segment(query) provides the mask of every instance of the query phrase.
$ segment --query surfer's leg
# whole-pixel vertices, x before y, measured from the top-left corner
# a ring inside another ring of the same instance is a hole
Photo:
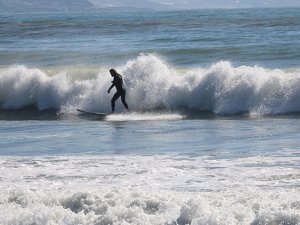
[[[128,107],[128,106],[125,99],[126,91],[124,91],[121,95],[121,100],[124,106],[127,110],[129,110]]]
[[[118,92],[116,92],[111,100],[112,113],[113,112],[115,112],[115,101],[122,95]]]

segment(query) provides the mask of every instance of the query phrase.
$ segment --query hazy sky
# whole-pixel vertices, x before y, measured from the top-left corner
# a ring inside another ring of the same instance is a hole
[[[300,0],[89,0],[92,2],[100,4],[104,2],[107,3],[111,2],[111,5],[116,6],[122,1],[122,5],[128,3],[128,7],[138,1],[138,6],[145,4],[145,6],[149,5],[149,2],[154,2],[170,6],[177,8],[228,8],[251,7],[292,7],[297,6],[295,7],[300,7]]]
[[[296,6],[300,7],[300,0],[152,0],[152,1],[160,3],[167,4],[175,6],[192,8],[193,7],[204,7],[208,6],[215,7],[258,7],[264,6],[269,7],[275,7],[292,6]]]

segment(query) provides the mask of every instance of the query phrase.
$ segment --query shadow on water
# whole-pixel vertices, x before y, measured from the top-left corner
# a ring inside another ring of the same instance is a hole
[[[58,120],[63,119],[63,115],[59,115],[59,114],[56,109],[51,109],[43,110],[39,111],[36,107],[29,106],[31,107],[24,107],[26,108],[8,110],[4,109],[0,109],[0,120],[5,120],[9,121],[18,120]]]
[[[185,115],[185,119],[192,120],[237,120],[266,119],[300,119],[300,112],[289,113],[283,114],[266,115],[258,114],[252,114],[248,112],[242,112],[234,114],[218,114],[208,111],[190,111],[188,112],[183,112],[181,113]]]
[[[78,115],[75,110],[74,113],[68,114],[61,113],[56,109],[37,110],[39,109],[34,106],[29,106],[19,109],[0,109],[0,120],[12,121],[14,120],[18,121],[19,120],[78,120],[101,121],[106,121],[106,117],[91,114],[87,114],[83,113]],[[208,111],[191,111],[171,112],[167,111],[161,112],[155,112],[159,114],[161,113],[164,114],[173,113],[183,115],[182,119],[187,120],[234,120],[269,119],[300,119],[300,114],[299,112],[283,114],[269,115],[252,114],[247,112],[245,112],[234,114],[218,114]],[[109,121],[117,124],[118,125],[123,123],[121,122],[126,122],[126,120],[122,121]]]

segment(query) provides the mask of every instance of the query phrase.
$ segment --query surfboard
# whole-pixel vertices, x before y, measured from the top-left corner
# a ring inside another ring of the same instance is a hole
[[[83,110],[79,109],[75,109],[78,111],[82,113],[93,115],[102,116],[103,117],[108,115],[108,113],[93,112]]]

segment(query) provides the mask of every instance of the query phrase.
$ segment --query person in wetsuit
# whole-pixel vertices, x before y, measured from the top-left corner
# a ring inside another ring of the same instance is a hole
[[[128,106],[125,99],[126,91],[124,87],[124,85],[123,80],[121,75],[117,73],[115,69],[111,69],[110,72],[111,76],[114,78],[112,82],[112,84],[108,90],[108,93],[110,93],[110,90],[114,87],[116,87],[117,91],[114,95],[112,99],[111,100],[112,113],[116,112],[115,111],[115,102],[121,95],[121,100],[125,108],[128,110]]]

